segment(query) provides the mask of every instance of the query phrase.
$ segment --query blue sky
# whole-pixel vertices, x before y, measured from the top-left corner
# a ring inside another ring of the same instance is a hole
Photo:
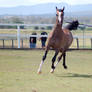
[[[54,2],[61,3],[62,2],[67,3],[71,5],[75,5],[78,4],[76,5],[81,4],[92,4],[92,0],[0,0],[0,7],[10,7],[14,6],[27,5],[31,5],[43,3]]]

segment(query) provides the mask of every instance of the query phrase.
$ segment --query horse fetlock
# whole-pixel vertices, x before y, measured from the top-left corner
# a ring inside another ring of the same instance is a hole
[[[67,66],[65,65],[63,65],[64,69],[67,69]]]
[[[42,72],[39,68],[37,72],[39,74],[41,74]]]
[[[55,69],[55,66],[52,65],[51,68],[54,69]]]

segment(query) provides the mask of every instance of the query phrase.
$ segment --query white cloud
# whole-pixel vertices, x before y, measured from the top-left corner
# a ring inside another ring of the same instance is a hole
[[[7,7],[15,6],[24,5],[30,5],[31,4],[30,0],[0,0],[0,7],[4,7],[2,6]]]

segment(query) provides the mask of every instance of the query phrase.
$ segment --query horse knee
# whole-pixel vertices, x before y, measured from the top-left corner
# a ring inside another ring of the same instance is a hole
[[[52,59],[52,62],[55,62],[56,58],[58,54],[59,53],[55,53],[55,55]]]
[[[55,54],[53,58],[52,59],[52,64],[51,68],[54,69],[55,69],[54,63],[58,54],[58,52],[55,52]]]
[[[52,62],[55,62],[56,58],[57,57],[53,57],[52,60]]]
[[[48,51],[47,49],[42,59],[44,61],[46,58]]]

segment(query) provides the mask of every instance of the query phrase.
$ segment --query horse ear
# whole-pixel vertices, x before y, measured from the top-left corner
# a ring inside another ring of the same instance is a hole
[[[57,11],[57,7],[56,5],[56,9]]]
[[[64,11],[65,7],[64,6],[62,10]]]

